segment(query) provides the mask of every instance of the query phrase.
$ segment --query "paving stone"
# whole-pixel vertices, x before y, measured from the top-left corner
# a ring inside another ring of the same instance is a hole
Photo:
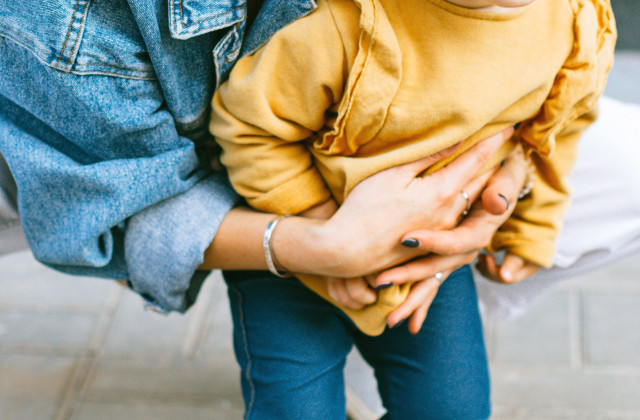
[[[46,419],[54,418],[58,408],[58,404],[69,376],[74,366],[74,359],[66,357],[11,355],[0,355],[0,419],[5,420]]]
[[[45,419],[54,419],[57,411],[56,401],[50,401],[40,398],[23,398],[0,395],[0,419],[5,420]]]
[[[0,352],[6,352],[17,349],[37,349],[41,350],[52,349],[58,349],[64,351],[81,351],[87,347],[97,320],[97,316],[90,314],[39,313],[11,311],[13,312],[0,312]]]
[[[77,414],[72,417],[76,420],[103,420],[124,419],[147,420],[173,420],[177,419],[188,420],[242,420],[242,411],[227,401],[217,401],[210,405],[187,403],[170,405],[159,402],[135,403],[84,403]]]
[[[617,365],[640,366],[640,293],[634,294],[625,294],[613,292],[604,293],[600,292],[585,293],[584,301],[585,319],[585,354],[587,363],[595,365]],[[640,396],[640,387],[637,392]]]
[[[546,408],[534,409],[520,408],[506,409],[502,407],[494,407],[494,412],[490,420],[515,420],[519,419],[528,420],[636,420],[640,418],[640,412],[632,410],[631,411],[609,410],[586,410],[564,409],[544,409]]]
[[[517,369],[494,364],[492,368],[493,386],[493,401],[496,406],[532,412],[539,412],[555,410],[564,410],[588,413],[594,411],[603,412],[640,413],[640,376],[637,371],[633,374],[599,372],[591,373],[549,368],[539,369],[528,369],[524,367]]]
[[[487,337],[491,342],[489,348],[491,362],[524,364],[533,364],[570,365],[572,352],[569,295],[557,293],[548,295],[534,304],[527,313],[514,321],[493,321],[490,328],[491,334]]]
[[[202,343],[198,353],[205,357],[218,351],[223,351],[232,350],[233,346],[232,340],[233,328],[227,294],[227,288],[219,272],[213,273],[208,279],[203,290],[204,295],[199,297],[199,299],[208,298],[208,307],[207,316],[201,338]]]
[[[240,386],[239,382],[240,374],[232,351],[210,354],[208,359],[189,360],[179,356],[171,360],[165,360],[160,364],[152,360],[145,361],[136,356],[130,359],[100,359],[89,379],[86,389],[87,395],[97,398],[101,396],[117,395],[126,396],[164,396],[168,398],[180,398],[199,399],[205,401],[223,399],[237,402],[241,404]]]
[[[165,359],[181,353],[183,341],[191,318],[190,313],[184,315],[177,313],[165,315],[143,309],[143,300],[133,292],[127,291],[123,296],[115,314],[103,347],[102,357],[116,357],[120,356],[135,357],[145,359]]]
[[[5,307],[34,307],[59,308],[66,310],[100,311],[112,287],[119,287],[111,281],[84,277],[71,276],[58,272],[35,261],[29,252],[22,252],[0,258],[0,267],[2,290],[0,297],[0,308]]]

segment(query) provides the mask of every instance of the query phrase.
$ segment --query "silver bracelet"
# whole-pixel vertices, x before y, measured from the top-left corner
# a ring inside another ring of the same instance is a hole
[[[275,229],[277,225],[280,221],[289,215],[283,215],[277,217],[270,222],[267,226],[264,232],[263,239],[263,247],[267,266],[270,272],[275,275],[283,278],[290,277],[293,275],[285,270],[279,270],[277,267],[277,261],[271,247],[271,240],[272,234]]]

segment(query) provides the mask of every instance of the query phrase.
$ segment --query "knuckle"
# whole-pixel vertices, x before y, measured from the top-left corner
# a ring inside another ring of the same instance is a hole
[[[483,164],[491,159],[492,155],[493,155],[492,151],[487,149],[488,148],[477,148],[475,151],[476,160],[480,163]]]
[[[444,222],[445,226],[444,227],[445,229],[449,229],[457,225],[457,224],[459,220],[459,215],[453,212],[451,212],[445,217]]]
[[[451,255],[460,254],[464,251],[466,247],[464,243],[460,241],[451,241],[447,244],[448,246],[449,252]]]
[[[467,253],[463,259],[463,264],[468,264],[472,263],[475,259],[475,251],[474,253],[468,254]]]

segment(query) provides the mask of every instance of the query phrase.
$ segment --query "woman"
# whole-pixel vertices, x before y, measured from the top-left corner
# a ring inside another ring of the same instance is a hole
[[[227,185],[224,174],[209,170],[206,150],[211,140],[207,134],[208,106],[213,91],[240,53],[250,53],[274,31],[287,22],[311,11],[313,4],[283,5],[276,1],[266,1],[259,14],[256,2],[249,2],[249,10],[220,2],[209,8],[194,2],[188,13],[161,0],[122,1],[114,0],[79,6],[75,0],[49,0],[48,13],[43,13],[40,2],[30,1],[19,4],[0,0],[0,75],[0,152],[8,164],[0,166],[5,191],[9,191],[4,218],[15,224],[18,207],[27,241],[37,260],[68,273],[128,280],[132,288],[161,311],[185,311],[192,303],[207,272],[197,270],[198,266],[232,268],[233,260],[245,256],[242,268],[265,268],[261,249],[244,235],[252,226],[256,235],[264,231],[270,217],[235,209],[239,199]],[[375,244],[357,237],[357,229],[368,229],[379,220],[356,218],[353,231],[342,229],[331,240],[355,250],[386,246],[411,227],[399,215]],[[349,261],[334,270],[347,276],[411,258],[427,251],[403,249],[379,263],[374,254],[352,269]],[[296,247],[312,245],[306,254],[314,257],[319,252],[336,252],[309,241],[311,232],[299,231],[307,239]],[[415,207],[434,201],[446,203],[454,197],[464,206],[458,190],[440,200],[423,186],[425,201]],[[389,195],[388,199],[407,204],[408,197]],[[255,253],[233,247],[236,239]],[[390,208],[388,213],[374,215],[393,221]],[[252,31],[245,31],[246,23],[253,20]],[[204,257],[215,236],[216,243]],[[480,243],[490,234],[482,232]],[[209,54],[215,50],[213,63]],[[395,183],[401,175],[390,178]]]

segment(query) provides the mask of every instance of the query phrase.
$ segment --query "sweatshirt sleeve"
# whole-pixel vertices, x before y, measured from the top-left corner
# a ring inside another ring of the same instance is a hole
[[[340,36],[327,5],[323,1],[314,13],[283,28],[262,48],[253,55],[240,60],[233,69],[227,82],[222,85],[214,97],[212,118],[210,128],[222,149],[221,162],[226,166],[232,186],[253,208],[270,212],[296,214],[330,199],[330,193],[314,164],[308,148],[313,141],[321,141],[321,133],[333,106],[341,99],[346,69],[345,55]]]
[[[555,241],[562,224],[562,220],[570,202],[570,190],[568,178],[577,156],[577,146],[579,138],[588,125],[594,121],[596,116],[596,104],[605,87],[607,76],[612,66],[616,35],[615,24],[610,2],[606,0],[574,0],[570,2],[574,12],[574,42],[572,50],[557,75],[549,95],[537,116],[523,125],[518,132],[529,152],[535,165],[535,183],[530,195],[518,203],[511,218],[495,234],[491,246],[492,250],[504,249],[511,253],[544,267],[551,267],[556,249]]]
[[[549,158],[532,152],[530,158],[534,164],[534,186],[529,194],[518,202],[512,215],[494,236],[491,245],[491,251],[504,250],[547,268],[552,265],[556,249],[555,241],[562,225],[562,221],[570,202],[571,189],[568,181],[569,175],[577,157],[577,144],[584,130],[595,120],[597,113],[596,108],[577,119],[555,138],[557,142],[553,155]]]

